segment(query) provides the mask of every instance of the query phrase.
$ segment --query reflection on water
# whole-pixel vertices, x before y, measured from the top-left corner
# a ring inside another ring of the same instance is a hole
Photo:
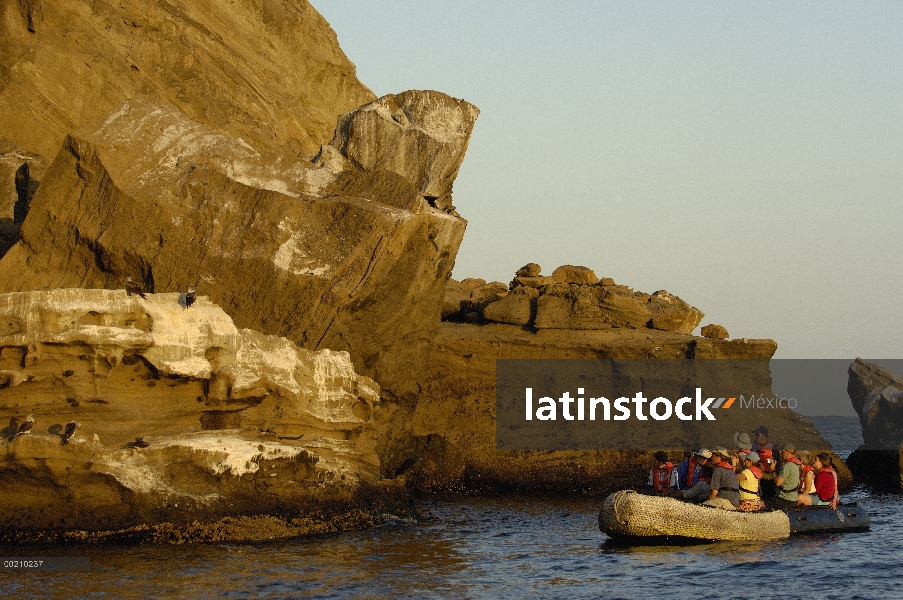
[[[622,547],[609,544],[597,527],[598,499],[448,498],[426,500],[421,507],[424,517],[420,522],[400,520],[363,532],[337,534],[311,540],[258,544],[228,544],[181,546],[76,546],[27,550],[32,555],[91,556],[93,571],[0,574],[0,594],[4,597],[198,598],[385,597],[488,598],[530,596],[580,598],[612,597],[642,598],[663,596],[694,599],[724,597],[724,578],[747,574],[782,589],[799,590],[801,578],[817,573],[823,590],[818,597],[903,597],[897,574],[903,553],[903,496],[857,490],[846,499],[861,501],[873,517],[870,533],[805,536],[777,542],[726,542],[687,546]],[[24,549],[1,548],[3,555],[23,554]]]
[[[658,598],[688,599],[744,597],[742,580],[766,587],[754,597],[903,598],[899,575],[903,554],[903,495],[873,493],[861,486],[843,500],[859,502],[871,515],[872,530],[867,533],[802,536],[776,542],[723,542],[697,545],[624,547],[608,543],[596,524],[601,498],[431,498],[420,502],[421,520],[396,520],[367,531],[336,534],[314,539],[255,544],[224,544],[169,546],[128,546],[0,547],[2,556],[90,556],[92,571],[23,572],[0,571],[0,597],[71,598],[375,598],[396,597],[419,598]],[[858,445],[848,426],[835,420],[836,430],[822,431],[837,449]]]

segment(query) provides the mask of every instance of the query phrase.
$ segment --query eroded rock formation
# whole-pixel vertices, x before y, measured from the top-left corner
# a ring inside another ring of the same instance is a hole
[[[443,305],[444,322],[437,336],[430,357],[429,383],[414,408],[388,404],[377,418],[384,475],[405,473],[413,485],[429,490],[479,490],[488,489],[601,491],[643,486],[652,452],[626,451],[509,451],[496,448],[496,361],[502,359],[738,359],[758,361],[764,368],[778,347],[773,340],[704,338],[689,334],[702,317],[702,313],[669,293],[643,294],[615,284],[610,278],[598,278],[590,269],[568,265],[557,269],[552,277],[542,277],[539,265],[532,263],[520,270],[511,285],[475,279],[448,282]],[[791,411],[748,411],[741,415],[736,411],[719,418],[725,446],[730,446],[733,432],[752,422],[767,423],[774,440],[794,439],[811,448],[831,448],[808,420]],[[764,372],[748,373],[746,382],[759,392],[770,396],[770,376]],[[690,449],[692,428],[672,439],[672,447]],[[847,488],[852,480],[841,465],[842,482]],[[639,430],[624,431],[625,442]]]
[[[177,293],[148,294],[146,301],[123,291],[66,289],[0,295],[0,423],[5,424],[0,442],[0,476],[3,500],[0,504],[0,530],[112,530],[150,524],[208,521],[227,516],[281,515],[288,518],[324,520],[356,510],[394,510],[405,496],[399,486],[380,480],[378,461],[369,427],[380,400],[378,386],[367,377],[356,375],[347,352],[303,350],[286,339],[237,328],[223,311],[203,296],[188,310]],[[14,437],[27,414],[33,415],[34,427],[27,435]],[[62,444],[65,424],[79,423],[70,442]]]
[[[244,140],[220,134],[168,107],[132,100],[97,124],[67,138],[36,195],[21,231],[22,239],[0,262],[0,291],[71,287],[120,288],[128,275],[156,292],[182,290],[193,284],[227,309],[238,325],[286,337],[306,348],[347,350],[360,371],[376,379],[395,397],[414,397],[424,380],[428,350],[439,319],[439,299],[465,229],[465,221],[431,205],[424,193],[437,193],[448,202],[451,180],[461,160],[477,111],[471,105],[436,92],[410,92],[383,100],[412,115],[402,123],[379,116],[380,102],[338,119],[354,136],[340,149],[324,145],[316,162],[252,146]],[[419,148],[441,158],[434,173],[424,156],[413,173],[403,172],[398,165],[368,161],[366,169],[356,164],[361,155],[397,152],[396,144],[408,143],[407,156],[415,156]],[[387,184],[368,188],[372,176]]]
[[[354,66],[343,53],[331,27],[306,0],[271,0],[261,3],[224,3],[186,0],[175,3],[140,0],[83,2],[75,0],[14,0],[3,4],[0,34],[0,138],[10,139],[21,149],[54,158],[68,133],[119,108],[126,100],[142,97],[155,103],[175,107],[191,119],[223,133],[239,137],[255,147],[279,147],[291,153],[312,153],[333,134],[336,116],[374,99],[375,95],[356,79]]]
[[[518,271],[513,281],[507,286],[500,282],[473,286],[451,281],[446,288],[442,315],[444,320],[486,321],[532,327],[536,329],[601,330],[616,328],[648,328],[687,334],[692,333],[705,314],[663,289],[651,295],[635,291],[625,285],[616,285],[611,278],[598,278],[591,269],[581,266],[566,265],[559,267],[548,277],[541,276],[541,266],[531,263]]]

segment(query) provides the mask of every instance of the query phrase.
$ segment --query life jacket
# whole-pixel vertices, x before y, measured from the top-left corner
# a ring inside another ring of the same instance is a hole
[[[673,465],[671,462],[666,462],[664,470],[660,468],[652,470],[652,480],[654,489],[660,492],[669,487]]]
[[[776,465],[774,461],[770,462],[768,459],[774,459],[773,450],[774,446],[772,442],[768,442],[757,448],[757,444],[754,444],[753,449],[760,457],[763,475],[765,475],[767,479],[771,479],[775,470]]]
[[[831,466],[823,466],[821,470],[829,472],[832,476],[834,481],[833,491],[833,497],[828,499],[823,499],[819,496],[820,499],[824,501],[832,501],[836,503],[839,502],[838,481],[838,475],[835,469]]]
[[[687,488],[692,488],[694,484],[694,477],[696,472],[697,466],[697,462],[696,455],[692,455],[688,460],[688,466],[686,479],[685,483],[686,483]]]
[[[805,482],[808,473],[814,472],[815,468],[807,464],[802,466],[800,477],[800,482],[798,488],[798,493],[806,493],[806,486]]]
[[[800,460],[795,455],[791,455],[791,457],[786,461],[795,464],[802,467],[802,464]]]
[[[756,496],[761,496],[761,493],[759,489],[755,490],[751,490],[744,487],[745,480],[744,482],[740,482],[740,486],[739,491]],[[753,466],[748,467],[748,468],[756,479],[756,480],[760,480],[762,476],[762,471],[760,468]],[[757,484],[757,488],[759,487]]]

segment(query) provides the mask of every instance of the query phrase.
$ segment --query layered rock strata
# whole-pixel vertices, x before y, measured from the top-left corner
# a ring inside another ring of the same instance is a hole
[[[524,293],[516,290],[541,290],[527,285],[488,283],[477,278],[460,282],[449,280],[443,310],[446,319],[466,317],[474,323],[446,322],[439,331],[430,356],[429,384],[412,410],[398,405],[387,405],[377,418],[377,429],[381,432],[379,449],[385,475],[405,474],[413,486],[426,490],[536,490],[600,492],[644,486],[653,452],[631,451],[506,451],[496,447],[496,361],[502,359],[740,359],[767,363],[778,346],[773,340],[735,339],[713,339],[651,328],[648,322],[614,328],[610,319],[606,328],[590,329],[524,327],[531,322],[494,323],[493,307]],[[733,433],[752,420],[769,426],[774,440],[789,438],[803,440],[810,449],[831,448],[807,419],[791,411],[758,411],[750,409],[739,420],[719,417],[725,447],[731,446]],[[762,393],[770,396],[770,376],[754,372],[749,380]],[[596,283],[573,284],[593,291],[613,285],[603,279]],[[692,440],[675,438],[673,447],[689,449]],[[841,465],[842,485],[847,489],[851,482],[849,474]],[[693,308],[691,320],[702,314]],[[673,320],[688,323],[687,316]],[[672,459],[680,460],[680,453],[673,453]],[[557,283],[542,283],[548,289]]]
[[[286,339],[237,328],[223,310],[202,296],[188,309],[178,293],[127,296],[124,291],[66,289],[0,295],[0,423],[4,424],[0,446],[0,528],[1,532],[80,530],[97,532],[169,523],[173,529],[194,521],[212,522],[225,517],[273,516],[310,525],[356,511],[378,515],[403,505],[404,494],[397,485],[380,480],[380,465],[369,428],[380,401],[378,386],[367,377],[356,375],[347,352],[303,350]],[[67,440],[67,423],[78,423],[73,436]],[[30,414],[34,425],[25,435],[23,425]]]
[[[429,347],[439,320],[439,302],[467,222],[435,206],[431,193],[450,205],[451,181],[463,157],[477,109],[437,92],[414,92],[388,97],[339,118],[342,147],[324,146],[314,161],[252,146],[243,139],[226,136],[188,119],[174,109],[134,99],[97,124],[67,138],[35,196],[21,231],[22,240],[0,261],[0,292],[63,287],[121,288],[128,275],[151,291],[178,291],[194,285],[228,310],[237,325],[288,338],[306,348],[348,350],[358,370],[376,379],[396,398],[413,398],[424,381]],[[377,158],[398,152],[410,158],[428,151],[408,173],[401,164]]]
[[[255,147],[280,148],[291,153],[313,153],[333,132],[336,116],[375,99],[375,95],[355,77],[355,67],[341,51],[334,31],[307,0],[270,0],[260,3],[225,3],[194,0],[171,2],[97,0],[89,3],[74,0],[14,0],[3,4],[0,28],[0,137],[13,141],[20,148],[49,158],[56,155],[68,133],[119,108],[128,99],[141,98],[177,109],[193,120],[225,134],[240,137]]]

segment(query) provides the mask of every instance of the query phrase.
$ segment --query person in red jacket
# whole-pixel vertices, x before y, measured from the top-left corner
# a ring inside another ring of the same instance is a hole
[[[816,492],[812,494],[800,494],[798,503],[804,506],[827,505],[835,510],[839,502],[838,483],[837,472],[833,467],[831,454],[825,453],[820,453],[816,455],[813,466],[816,470],[815,484]]]

